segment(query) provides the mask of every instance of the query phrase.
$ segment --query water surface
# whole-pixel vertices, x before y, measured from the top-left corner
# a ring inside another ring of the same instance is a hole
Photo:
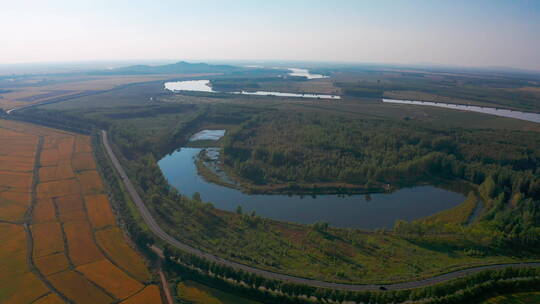
[[[443,210],[456,206],[466,198],[461,194],[430,186],[422,186],[403,189],[387,194],[355,195],[342,197],[338,195],[319,195],[315,196],[246,194],[238,190],[225,187],[208,182],[198,175],[194,160],[202,149],[198,148],[182,148],[157,162],[169,183],[185,195],[191,196],[196,192],[200,193],[203,201],[212,202],[216,208],[233,211],[240,205],[246,214],[255,211],[258,215],[278,220],[308,224],[316,222],[327,222],[333,226],[372,229],[386,227],[390,229],[397,219],[412,220],[431,215]]]
[[[166,82],[165,85],[164,83],[166,89],[173,91],[192,91],[211,92],[215,92],[210,85],[210,81],[208,80],[191,80],[189,81]]]
[[[210,80],[190,80],[192,81],[187,81],[167,82],[164,84],[166,89],[173,91],[196,91],[205,92],[220,93],[214,90],[211,86]],[[285,92],[265,91],[257,91],[253,92],[245,91],[241,91],[239,92],[222,92],[225,93],[236,94],[249,95],[272,96],[285,97],[308,98],[331,99],[341,99],[341,97],[337,95],[319,94],[286,93]]]
[[[196,133],[189,138],[189,141],[193,141],[210,140],[216,141],[223,137],[225,134],[226,130],[222,129],[220,130],[203,130]]]
[[[306,69],[294,68],[288,68],[291,72],[288,74],[291,76],[298,76],[305,77],[308,79],[316,79],[327,78],[329,77],[324,75],[318,74],[313,74],[309,72],[310,71]]]
[[[475,112],[505,117],[523,120],[540,123],[540,114],[527,112],[515,111],[511,110],[488,107],[474,106],[444,103],[423,101],[404,100],[388,99],[383,98],[382,101],[386,103],[407,104],[439,107],[460,110]]]

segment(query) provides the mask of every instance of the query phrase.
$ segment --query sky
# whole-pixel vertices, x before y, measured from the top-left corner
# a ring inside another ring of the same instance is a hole
[[[510,67],[540,70],[540,0],[422,0],[379,0],[375,1],[361,0],[189,0],[94,0],[90,1],[68,0],[0,0],[0,64],[14,63],[162,59],[201,61],[208,60],[292,60],[338,62],[419,64],[435,64],[486,67]]]

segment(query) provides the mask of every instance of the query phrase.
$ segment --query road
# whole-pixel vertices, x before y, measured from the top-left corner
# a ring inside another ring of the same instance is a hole
[[[163,272],[161,268],[160,268],[158,272],[161,280],[162,282],[163,288],[167,301],[168,304],[174,304],[174,300],[173,300],[169,286],[164,273]]]
[[[143,219],[155,235],[164,241],[177,248],[183,251],[206,259],[210,261],[222,264],[233,268],[262,276],[271,279],[273,279],[316,287],[338,289],[354,291],[358,291],[379,290],[382,286],[388,290],[398,290],[422,287],[432,285],[459,278],[485,270],[490,270],[501,269],[509,267],[523,267],[540,266],[540,262],[504,264],[480,266],[456,271],[421,280],[390,284],[351,284],[335,283],[292,276],[260,269],[220,258],[216,256],[202,251],[184,243],[167,234],[157,223],[149,211],[133,185],[127,175],[110,146],[108,136],[106,131],[101,131],[102,139],[105,149],[113,165],[119,174],[126,189],[139,210]]]

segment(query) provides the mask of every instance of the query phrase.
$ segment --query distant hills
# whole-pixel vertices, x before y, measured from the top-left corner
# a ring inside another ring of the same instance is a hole
[[[102,70],[90,72],[93,75],[133,75],[156,74],[182,74],[205,73],[224,73],[228,74],[232,73],[237,74],[243,74],[248,72],[253,73],[276,73],[276,70],[266,69],[256,69],[230,65],[213,65],[205,63],[192,63],[181,61],[176,63],[170,64],[153,66],[147,65],[136,65],[111,69],[109,70]]]

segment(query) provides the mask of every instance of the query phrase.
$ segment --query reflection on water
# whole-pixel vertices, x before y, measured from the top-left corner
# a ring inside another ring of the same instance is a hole
[[[210,81],[208,80],[192,80],[190,81],[183,81],[171,82],[167,82],[164,84],[166,89],[173,91],[192,91],[211,92],[215,92],[210,85]]]
[[[278,220],[308,224],[316,222],[326,222],[337,227],[347,227],[373,229],[386,227],[390,229],[397,219],[412,220],[431,215],[438,212],[455,206],[464,200],[464,195],[431,186],[423,186],[403,189],[387,194],[378,194],[343,196],[337,195],[318,195],[314,196],[245,194],[238,190],[229,188],[208,182],[198,175],[194,160],[202,149],[198,148],[181,148],[181,149],[161,159],[158,164],[171,185],[178,189],[184,195],[191,196],[196,192],[200,193],[203,200],[212,203],[218,208],[233,211],[240,205],[247,214],[254,211],[259,215]]]
[[[486,107],[464,105],[441,103],[435,102],[419,101],[405,100],[385,99],[381,100],[386,103],[407,104],[439,107],[453,109],[482,113],[499,116],[518,119],[523,120],[540,123],[540,114],[527,112],[516,111]]]
[[[225,134],[225,130],[221,129],[223,130],[203,130],[196,133],[189,138],[189,141],[194,141],[209,140],[216,141],[223,137]]]
[[[337,95],[317,94],[311,94],[307,93],[303,94],[295,93],[286,93],[267,91],[258,91],[254,92],[243,91],[239,92],[233,92],[233,94],[255,95],[269,96],[288,97],[314,98],[327,99],[341,99],[341,97]]]
[[[308,69],[292,68],[288,68],[291,72],[288,74],[291,76],[298,76],[305,77],[308,79],[315,79],[328,78],[328,76],[326,76],[319,74],[311,74]]]

